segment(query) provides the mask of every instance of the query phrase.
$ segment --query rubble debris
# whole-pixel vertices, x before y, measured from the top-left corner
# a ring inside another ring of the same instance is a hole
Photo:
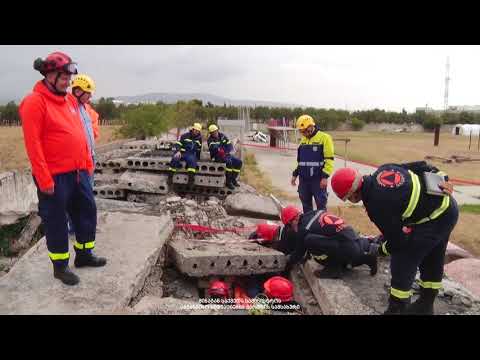
[[[224,205],[229,215],[241,215],[258,218],[274,220],[279,220],[279,214],[277,208],[272,200],[268,197],[247,193],[239,193],[228,196],[224,202]]]
[[[34,236],[38,229],[41,223],[41,219],[36,213],[32,213],[29,217],[24,227],[21,232],[19,238],[11,242],[10,248],[10,252],[14,254],[18,253],[21,251],[29,248],[34,237]]]

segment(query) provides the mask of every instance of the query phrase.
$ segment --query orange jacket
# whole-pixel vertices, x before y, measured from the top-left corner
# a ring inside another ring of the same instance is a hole
[[[94,139],[97,140],[99,137],[99,115],[93,108],[90,104],[85,104],[85,107],[90,118],[92,122],[92,127],[94,135]]]
[[[56,95],[50,92],[42,80],[35,84],[32,93],[26,96],[22,101],[19,108],[23,131],[26,150],[32,166],[32,172],[42,192],[54,186],[53,175],[78,170],[88,170],[91,175],[93,171],[93,164],[81,121],[77,104],[66,97]]]

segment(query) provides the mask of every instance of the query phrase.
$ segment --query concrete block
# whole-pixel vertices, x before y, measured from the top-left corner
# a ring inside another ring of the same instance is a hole
[[[108,174],[98,173],[94,175],[94,186],[100,186],[113,184],[116,185],[119,183],[120,174]]]
[[[150,214],[155,211],[153,206],[149,204],[145,203],[133,202],[117,200],[112,199],[96,198],[97,211],[124,212],[130,212],[139,213]],[[157,211],[155,213],[159,212]]]
[[[121,148],[123,149],[136,150],[156,149],[158,142],[159,141],[151,140],[137,140],[139,141],[134,141],[123,144]]]
[[[126,194],[125,190],[122,189],[117,186],[113,185],[106,185],[102,186],[94,187],[93,192],[96,197],[104,198],[109,199],[124,198]]]
[[[202,186],[215,187],[221,188],[225,187],[226,180],[225,176],[214,176],[200,175],[198,174],[194,176],[194,185]],[[188,174],[175,174],[173,177],[173,184],[188,184]]]
[[[227,188],[213,188],[195,185],[190,186],[185,184],[174,184],[174,190],[180,194],[193,194],[205,196],[214,196],[223,198],[234,193],[235,190],[231,190]]]
[[[126,198],[128,202],[141,203],[143,203],[153,205],[158,205],[163,201],[165,200],[167,195],[159,194],[145,193],[141,193],[131,192],[129,191]]]
[[[239,215],[257,218],[276,220],[280,219],[279,218],[278,210],[271,198],[251,193],[236,193],[227,197],[225,201],[225,209],[229,215]]]
[[[142,171],[136,171],[128,170],[120,176],[118,186],[123,189],[141,192],[159,194],[165,194],[169,192],[168,175],[150,173]]]
[[[322,315],[321,309],[307,281],[304,276],[300,266],[296,265],[290,273],[289,279],[291,280],[294,285],[294,300],[301,305],[306,315]]]
[[[0,173],[0,226],[15,223],[18,219],[38,210],[38,204],[37,191],[31,173],[28,171],[24,172],[16,171],[8,172]]]
[[[235,239],[243,239],[233,234],[231,236],[232,241],[226,244],[203,243],[200,241],[192,241],[187,239],[179,238],[172,239],[169,243],[169,252],[178,270],[183,273],[193,277],[203,277],[213,275],[250,275],[272,273],[283,271],[286,263],[285,255],[275,250],[252,243],[235,244]]]
[[[128,306],[133,297],[137,296],[153,266],[157,262],[160,252],[173,230],[173,223],[170,217],[166,216],[159,217],[128,213],[99,212],[98,217],[98,225],[104,230],[97,235],[95,252],[100,256],[106,256],[108,261],[106,266],[99,268],[88,268],[72,269],[82,280],[75,286],[64,285],[52,276],[52,266],[48,256],[45,239],[42,239],[28,251],[0,281],[0,314],[94,314],[112,310],[119,307]],[[71,255],[73,263],[73,250],[71,246]]]
[[[375,313],[371,308],[363,304],[359,298],[354,294],[350,287],[346,285],[344,281],[340,279],[319,279],[314,274],[315,270],[321,269],[321,266],[311,259],[302,266],[303,273],[320,307],[323,314],[328,315],[371,315]]]

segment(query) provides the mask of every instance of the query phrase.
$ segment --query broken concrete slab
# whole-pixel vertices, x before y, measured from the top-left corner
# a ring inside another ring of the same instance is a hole
[[[0,281],[0,314],[93,314],[127,306],[133,297],[137,295],[152,267],[157,261],[161,250],[173,229],[173,224],[169,216],[160,217],[132,214],[101,212],[98,217],[98,224],[104,230],[97,235],[97,244],[96,253],[100,256],[106,256],[108,260],[107,266],[100,268],[88,268],[74,269],[82,281],[76,286],[70,287],[53,278],[51,262],[49,260],[44,238],[31,248]]]
[[[95,174],[94,177],[94,186],[100,186],[112,184],[118,184],[119,182],[120,175],[118,174],[105,174],[101,173],[103,174]]]
[[[216,176],[198,175],[194,175],[194,184],[200,186],[218,187],[221,188],[225,187],[226,180],[225,176]],[[189,179],[188,174],[175,174],[173,177],[173,184],[188,184]]]
[[[28,215],[32,212],[38,211],[38,204],[37,191],[30,172],[11,171],[9,172],[0,173],[0,226],[12,224],[16,222],[21,218]]]
[[[213,195],[222,198],[235,193],[238,190],[231,190],[225,187],[221,188],[213,187],[209,187],[194,185],[174,184],[174,190],[181,195],[192,194],[205,196],[209,196]]]
[[[127,150],[140,150],[155,149],[162,144],[165,146],[166,141],[150,140],[136,140],[138,141],[134,141],[128,142],[122,145],[121,148]]]
[[[165,198],[169,195],[156,194],[140,193],[132,192],[128,192],[126,198],[128,202],[147,203],[145,204],[156,205],[162,204],[160,203],[165,200]]]
[[[480,299],[480,259],[470,258],[453,261],[444,267],[444,271],[447,276],[451,279],[461,284],[476,297]]]
[[[289,278],[294,285],[294,301],[300,304],[304,311],[306,315],[322,315],[322,311],[309,285],[302,272],[301,268],[297,265],[291,270]]]
[[[453,261],[464,258],[473,258],[474,256],[470,253],[462,248],[450,242],[447,245],[447,247],[445,255],[445,259],[444,263],[447,264]]]
[[[308,260],[302,267],[303,274],[308,282],[315,297],[324,315],[370,315],[374,314],[373,310],[369,307],[363,304],[360,299],[356,296],[348,285],[342,279],[320,279],[315,276],[314,272],[319,269],[321,269],[321,265],[312,260]]]
[[[206,240],[199,240],[179,238],[173,238],[169,243],[169,253],[177,269],[181,272],[193,277],[203,277],[213,275],[249,275],[282,272],[286,264],[285,255],[278,251],[253,243],[238,243],[238,240],[246,240],[234,234],[224,235],[230,239],[227,243],[211,243]]]
[[[95,200],[97,208],[97,211],[108,211],[113,212],[117,211],[122,212],[148,213],[153,212],[154,208],[152,205],[145,203],[124,201],[111,199],[106,199],[98,198]]]
[[[40,217],[36,213],[32,213],[29,217],[26,223],[19,236],[16,240],[12,242],[10,247],[10,251],[15,254],[23,250],[28,248],[33,239],[33,235],[34,236],[42,221]]]
[[[122,189],[147,193],[160,194],[165,194],[169,192],[168,175],[151,173],[143,171],[137,171],[127,170],[120,176],[118,184]]]
[[[124,198],[126,193],[124,189],[120,188],[118,185],[110,184],[111,185],[96,186],[94,187],[93,192],[94,196],[102,198],[111,199],[115,199]]]
[[[238,193],[227,196],[224,202],[225,209],[229,215],[241,215],[250,217],[275,220],[279,219],[278,211],[274,203],[270,198],[252,193]]]

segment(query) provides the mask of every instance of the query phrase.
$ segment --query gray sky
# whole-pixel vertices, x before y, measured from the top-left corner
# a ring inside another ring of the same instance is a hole
[[[320,107],[347,108],[351,110],[377,108],[399,111],[404,107],[409,112],[414,111],[415,107],[428,105],[437,108],[443,108],[446,56],[451,56],[449,105],[469,105],[480,104],[477,86],[480,82],[480,46],[371,46],[355,45],[319,46],[276,46],[270,45],[238,46],[234,45],[206,46],[201,45],[187,46],[30,46],[0,46],[0,102],[20,98],[31,90],[33,83],[42,76],[31,68],[35,57],[44,57],[49,53],[57,50],[66,52],[78,63],[80,72],[88,74],[96,81],[97,89],[95,99],[104,96],[136,95],[153,92],[188,93],[204,92],[233,99],[244,99],[274,101]]]

